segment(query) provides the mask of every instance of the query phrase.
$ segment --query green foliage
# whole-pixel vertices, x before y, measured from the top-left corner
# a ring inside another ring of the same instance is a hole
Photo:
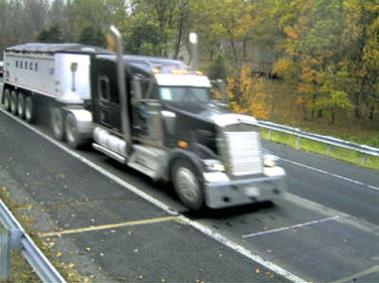
[[[125,36],[126,48],[128,53],[136,54],[153,55],[160,55],[161,51],[161,39],[158,25],[145,16],[134,16],[129,19],[125,28],[126,30]]]
[[[224,80],[226,79],[228,75],[228,71],[226,66],[225,57],[220,54],[219,53],[213,62],[208,66],[207,73],[210,79],[214,80],[215,79],[220,79]]]
[[[59,25],[54,25],[46,29],[43,29],[37,36],[37,40],[41,42],[52,43],[59,43],[63,42],[62,32]]]
[[[81,31],[77,42],[88,45],[104,47],[106,45],[105,42],[105,35],[101,29],[100,27],[91,25],[91,26],[84,27]]]

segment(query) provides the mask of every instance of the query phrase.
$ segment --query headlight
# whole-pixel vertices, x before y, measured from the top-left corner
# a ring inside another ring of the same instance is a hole
[[[264,166],[267,167],[273,167],[277,165],[277,160],[278,160],[280,159],[276,156],[271,154],[264,154],[264,158],[263,156],[264,162]]]
[[[225,171],[225,167],[224,166],[219,160],[213,159],[205,159],[207,160],[202,160],[205,167],[207,171],[216,172]]]

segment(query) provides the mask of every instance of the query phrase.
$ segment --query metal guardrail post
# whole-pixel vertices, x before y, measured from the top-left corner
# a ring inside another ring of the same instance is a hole
[[[10,231],[7,229],[0,223],[0,281],[5,281],[9,280],[10,276],[11,254],[11,242]]]
[[[362,164],[365,165],[366,165],[368,159],[368,155],[363,155],[362,160]]]
[[[326,155],[329,156],[330,156],[331,152],[331,146],[329,143],[327,146],[327,150]]]
[[[268,140],[271,140],[272,135],[272,131],[273,130],[269,129],[268,134]]]
[[[295,144],[295,148],[298,149],[299,149],[301,140],[301,137],[299,136],[297,136]]]

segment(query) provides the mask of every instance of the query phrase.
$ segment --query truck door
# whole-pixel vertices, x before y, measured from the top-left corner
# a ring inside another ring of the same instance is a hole
[[[121,128],[120,107],[114,63],[106,60],[97,60],[96,64],[94,64],[92,75],[93,80],[92,84],[93,92],[93,116],[94,122],[107,128],[115,132],[121,132]]]
[[[134,138],[143,144],[149,145],[162,148],[164,144],[164,133],[162,123],[161,108],[162,108],[160,100],[153,96],[154,91],[148,81],[134,77],[132,84],[132,120],[133,134]]]

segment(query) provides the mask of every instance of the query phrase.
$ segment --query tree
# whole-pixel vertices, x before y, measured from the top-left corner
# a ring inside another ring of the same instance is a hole
[[[253,11],[254,7],[251,1],[229,0],[194,0],[190,5],[192,13],[192,17],[196,19],[194,27],[201,34],[204,41],[204,46],[207,46],[210,57],[212,60],[214,54],[217,54],[223,40],[229,44],[231,51],[231,58],[236,68],[240,66],[243,60],[244,55],[243,48],[241,53],[236,46],[238,42],[242,42],[243,46],[248,38],[251,31],[254,26],[253,15]]]
[[[94,46],[105,47],[105,35],[99,26],[95,26],[91,25],[92,26],[87,26],[82,29],[80,33],[78,41],[83,44],[90,45]]]
[[[37,40],[41,42],[52,43],[59,43],[63,42],[62,33],[59,25],[54,25],[50,27],[42,30],[37,36]]]
[[[244,64],[240,72],[238,77],[229,77],[227,81],[227,92],[229,97],[230,103],[230,107],[233,111],[243,113],[247,113],[259,119],[265,119],[267,120],[270,116],[270,102],[271,96],[266,90],[265,79],[261,77],[257,76],[253,76],[250,66]]]

